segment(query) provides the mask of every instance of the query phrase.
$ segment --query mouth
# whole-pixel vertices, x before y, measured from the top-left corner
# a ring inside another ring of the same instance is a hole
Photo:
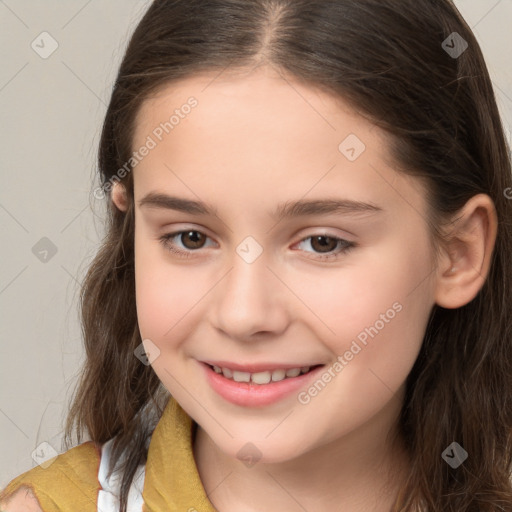
[[[204,363],[212,370],[216,373],[221,375],[225,378],[240,383],[248,383],[258,385],[264,385],[272,383],[295,378],[302,375],[309,373],[322,366],[326,366],[323,364],[319,364],[311,366],[305,366],[290,368],[281,368],[256,372],[248,372],[236,370],[231,368]]]
[[[205,373],[206,380],[215,393],[232,404],[244,407],[264,407],[293,396],[312,383],[315,378],[319,378],[326,364],[319,364],[301,367],[277,368],[270,370],[254,372],[246,372],[205,362],[199,362]]]

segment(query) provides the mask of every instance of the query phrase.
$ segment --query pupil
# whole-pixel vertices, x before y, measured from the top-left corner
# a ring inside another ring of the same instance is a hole
[[[315,249],[315,242],[317,242],[318,243],[320,248],[320,252],[328,252],[332,250],[336,247],[337,241],[330,237],[326,236],[317,236],[312,238],[312,245]],[[334,246],[329,248],[329,242],[325,242],[326,240],[328,241],[332,241],[331,246],[333,241],[334,242]],[[324,249],[327,247],[327,250]],[[323,242],[320,241],[323,240]]]
[[[196,248],[201,245],[201,239],[202,237],[200,233],[195,231],[190,231],[185,234],[185,236],[191,238],[192,240],[192,244],[193,248]]]

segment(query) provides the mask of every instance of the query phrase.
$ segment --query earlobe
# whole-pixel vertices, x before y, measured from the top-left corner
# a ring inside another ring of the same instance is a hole
[[[484,284],[488,274],[497,234],[497,217],[495,207],[491,198],[485,194],[478,194],[469,200],[458,215],[450,231],[450,237],[439,264],[435,298],[435,303],[444,308],[453,309],[461,307],[473,300]]]
[[[121,184],[117,182],[114,182],[111,192],[111,197],[114,204],[118,209],[122,211],[126,211],[128,206],[128,202],[125,187]]]

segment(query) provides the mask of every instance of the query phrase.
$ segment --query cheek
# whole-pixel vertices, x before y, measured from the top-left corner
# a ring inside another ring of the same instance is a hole
[[[143,234],[135,234],[135,278],[137,313],[140,331],[143,338],[150,338],[158,344],[165,334],[176,322],[176,316],[185,314],[184,305],[188,302],[186,295],[191,286],[185,286],[185,283],[180,281],[180,273],[165,262],[166,256],[165,249],[158,241],[150,240]]]
[[[357,336],[361,331],[379,321],[382,315],[392,320],[404,315],[397,314],[397,310],[414,300],[426,290],[418,286],[429,273],[430,265],[427,255],[419,259],[415,252],[407,252],[403,250],[404,243],[398,238],[385,243],[353,253],[340,265],[333,265],[332,269],[326,268],[301,272],[297,270],[288,274],[285,279],[308,307],[304,309],[304,315],[318,323],[319,327],[334,340]],[[407,308],[410,314],[415,314],[420,312]]]
[[[417,239],[413,249],[406,251],[408,233],[388,238],[386,242],[347,257],[345,265],[320,268],[306,264],[300,267],[281,269],[283,279],[300,299],[281,304],[296,321],[317,332],[318,337],[335,355],[342,356],[346,354],[353,369],[359,366],[395,374],[398,378],[412,365],[420,347],[431,306],[425,278],[430,270],[428,245],[425,240]],[[172,346],[172,340],[186,340],[196,327],[201,308],[201,301],[215,285],[218,277],[208,264],[176,264],[158,241],[150,239],[148,235],[135,233],[135,275],[138,322],[142,337],[150,339],[161,348]]]
[[[369,250],[351,255],[344,266],[329,272],[329,280],[317,272],[302,280],[296,279],[294,286],[298,296],[304,297],[308,308],[301,308],[301,316],[311,325],[316,325],[319,338],[327,345],[333,354],[344,357],[346,364],[346,377],[352,373],[355,383],[368,381],[369,369],[396,390],[412,367],[419,351],[433,303],[428,276],[431,270],[428,243],[419,239],[413,249],[403,250],[408,247],[403,237],[397,237]]]
[[[208,272],[195,265],[177,264],[175,258],[172,262],[165,248],[157,241],[136,233],[135,240],[135,280],[137,313],[139,328],[142,337],[151,339],[160,348],[172,346],[172,340],[185,340],[197,323],[195,318],[199,311],[201,301],[215,283],[215,279]]]

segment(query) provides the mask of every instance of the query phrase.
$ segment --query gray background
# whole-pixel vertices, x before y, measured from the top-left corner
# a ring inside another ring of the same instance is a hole
[[[97,185],[95,158],[101,125],[116,71],[131,32],[149,4],[149,0],[61,0],[0,0],[0,113],[0,168],[2,184],[0,191],[0,233],[3,247],[0,274],[0,487],[4,487],[11,478],[37,465],[31,454],[44,441],[59,453],[63,451],[61,440],[66,408],[84,356],[77,311],[79,285],[102,237],[103,202],[93,198],[92,191]],[[456,4],[475,32],[487,61],[509,140],[512,121],[512,68],[510,63],[512,44],[512,0],[457,0]],[[49,51],[51,42],[48,36],[37,37],[46,30],[59,45],[54,53],[44,60],[31,46],[34,40],[39,52]],[[44,444],[42,454],[51,455],[51,449]]]

